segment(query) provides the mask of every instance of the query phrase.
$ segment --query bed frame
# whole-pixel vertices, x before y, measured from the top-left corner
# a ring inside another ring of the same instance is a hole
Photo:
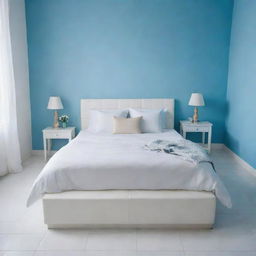
[[[89,228],[122,227],[165,228],[212,228],[215,219],[216,199],[214,194],[210,192],[200,191],[166,190],[108,190],[106,191],[70,191],[59,193],[45,194],[43,198],[44,221],[48,228],[81,228],[85,227]],[[81,99],[81,129],[87,128],[90,109],[123,109],[127,108],[146,109],[166,108],[167,128],[174,128],[174,99]]]

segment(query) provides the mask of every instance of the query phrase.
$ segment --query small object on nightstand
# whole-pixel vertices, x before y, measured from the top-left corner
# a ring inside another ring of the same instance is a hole
[[[46,159],[47,161],[47,156],[51,149],[51,140],[54,139],[68,139],[70,143],[70,141],[75,137],[75,127],[60,128],[56,128],[48,127],[42,131],[43,133],[44,154],[45,161]]]
[[[202,122],[198,122],[194,123],[189,121],[180,121],[180,133],[186,140],[186,133],[189,132],[202,132],[202,141],[204,146],[205,144],[205,134],[207,131],[208,135],[208,142],[207,149],[210,154],[211,149],[211,145],[212,129],[213,124],[209,122],[206,121]]]
[[[192,93],[189,103],[190,106],[194,106],[195,107],[194,109],[194,113],[192,122],[196,123],[197,121],[198,123],[198,108],[196,107],[201,106],[205,106],[205,104],[203,96],[201,93]]]
[[[65,128],[67,127],[67,124],[69,120],[69,116],[67,115],[63,115],[59,117],[59,121],[62,123],[62,127]]]
[[[49,100],[48,104],[47,109],[54,110],[55,110],[54,113],[54,122],[53,126],[54,128],[58,128],[59,126],[58,118],[58,114],[57,110],[62,109],[63,109],[63,105],[61,101],[60,97],[56,96],[51,96],[49,99]]]

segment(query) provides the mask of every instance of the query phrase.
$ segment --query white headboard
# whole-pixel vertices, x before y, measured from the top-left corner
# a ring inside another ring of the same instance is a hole
[[[88,127],[89,115],[89,110],[95,110],[118,109],[126,109],[130,108],[141,109],[159,109],[163,108],[167,109],[167,116],[166,114],[167,122],[167,128],[174,129],[174,99],[81,99],[81,129],[85,129]]]

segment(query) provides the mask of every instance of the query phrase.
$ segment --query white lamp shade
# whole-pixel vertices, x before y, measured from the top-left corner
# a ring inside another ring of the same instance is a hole
[[[48,104],[47,109],[57,110],[59,109],[63,109],[63,105],[61,101],[60,97],[56,96],[51,96],[49,99],[49,100]]]
[[[192,93],[191,97],[189,101],[189,105],[192,106],[204,106],[205,104],[203,96],[201,93]]]

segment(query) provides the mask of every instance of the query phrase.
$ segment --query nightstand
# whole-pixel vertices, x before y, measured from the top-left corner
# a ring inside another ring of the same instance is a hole
[[[44,156],[45,160],[47,160],[47,156],[51,149],[51,140],[54,139],[68,139],[70,143],[70,141],[75,137],[75,127],[60,128],[56,128],[48,127],[43,130],[42,129],[43,135],[44,152]]]
[[[193,123],[190,121],[180,121],[180,133],[185,139],[186,137],[186,133],[189,132],[201,132],[202,134],[202,142],[204,146],[205,144],[205,134],[207,131],[208,135],[208,142],[207,149],[209,153],[211,150],[211,146],[212,128],[212,123],[205,121],[206,122],[201,122]]]

